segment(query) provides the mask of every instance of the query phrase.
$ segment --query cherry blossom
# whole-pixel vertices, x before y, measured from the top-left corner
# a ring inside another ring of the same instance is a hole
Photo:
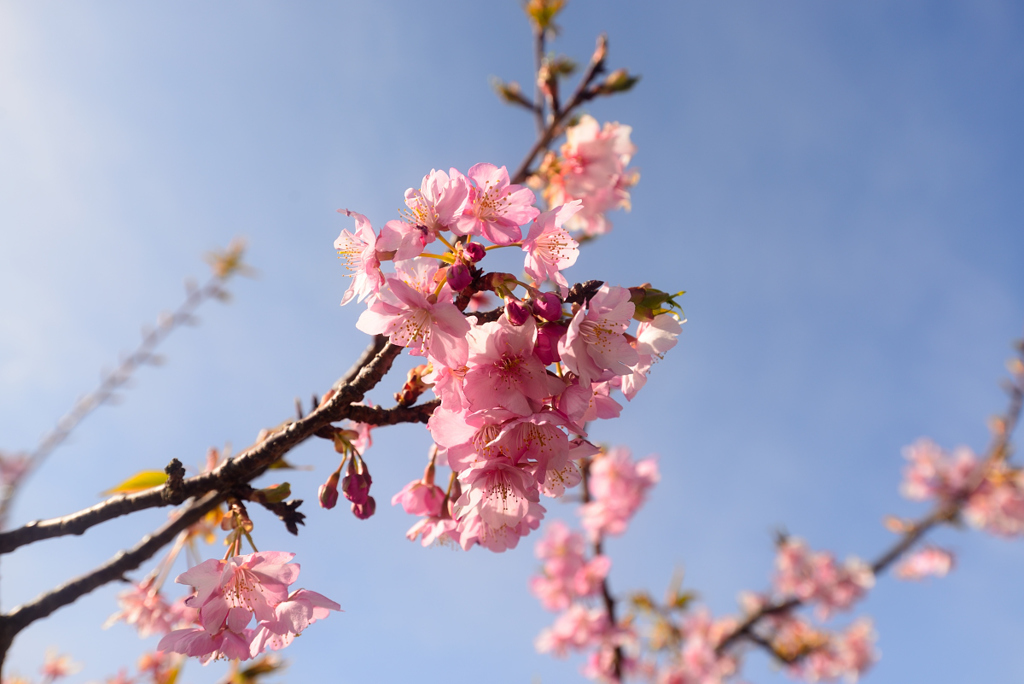
[[[581,202],[577,200],[563,205],[539,215],[532,223],[527,236],[522,242],[522,248],[526,253],[524,268],[525,272],[538,283],[550,280],[556,284],[564,298],[568,292],[568,283],[561,271],[573,265],[578,258],[579,250],[577,242],[562,228],[563,224],[581,210]]]
[[[517,242],[521,239],[520,227],[532,221],[541,212],[533,206],[535,197],[532,191],[521,186],[510,184],[506,166],[499,167],[486,163],[479,163],[470,168],[466,175],[473,183],[469,199],[457,224],[451,231],[457,235],[479,235],[498,245],[507,245]]]
[[[451,229],[462,215],[464,207],[470,195],[471,187],[467,179],[453,167],[447,174],[443,171],[435,170],[424,176],[419,190],[410,187],[405,194],[405,203],[409,210],[410,223],[425,227],[429,232],[431,242],[437,233]]]
[[[384,281],[376,251],[376,236],[369,221],[364,215],[345,209],[337,210],[355,219],[356,229],[355,234],[344,229],[334,243],[338,255],[344,259],[346,267],[351,273],[353,280],[350,286],[343,296],[341,304],[345,305],[355,298],[361,302],[371,293],[377,293]]]
[[[948,574],[954,565],[954,556],[950,551],[933,546],[926,546],[904,559],[894,570],[895,576],[901,579],[918,580],[928,576],[942,577]]]
[[[593,536],[610,534],[617,535],[624,532],[629,521],[643,503],[647,492],[660,479],[656,459],[649,458],[636,462],[632,460],[630,452],[626,447],[615,447],[594,459],[590,467],[589,485],[592,501],[579,508],[583,526]]]
[[[559,343],[558,352],[566,366],[579,377],[582,383],[605,379],[605,375],[627,375],[639,361],[638,353],[629,343],[623,334],[629,325],[634,310],[629,291],[625,288],[603,285],[585,307],[580,307],[573,317],[566,335]]]

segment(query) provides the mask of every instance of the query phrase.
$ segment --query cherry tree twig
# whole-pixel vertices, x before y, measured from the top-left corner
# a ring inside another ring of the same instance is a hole
[[[990,467],[1005,460],[1009,452],[1009,441],[1019,422],[1024,402],[1024,373],[1017,372],[1008,388],[1009,398],[1007,409],[997,421],[992,442],[989,446],[982,464],[974,473],[968,483],[958,495],[936,506],[932,512],[907,526],[900,539],[878,557],[870,566],[875,575],[883,573],[935,527],[956,520],[963,506],[985,481]],[[766,640],[757,635],[754,629],[764,618],[792,611],[805,603],[795,597],[767,604],[750,614],[731,632],[723,637],[716,648],[716,653],[721,654],[734,643],[744,639],[767,648],[775,655],[779,656]],[[1024,361],[1024,344],[1018,346],[1019,358],[1014,360],[1019,363]]]
[[[101,566],[58,587],[42,594],[35,599],[12,609],[9,613],[0,616],[0,670],[6,654],[15,636],[33,622],[46,617],[58,609],[73,602],[82,596],[101,586],[122,578],[125,573],[135,569],[154,555],[164,546],[169,543],[184,529],[195,523],[218,505],[225,496],[219,492],[211,492],[184,510],[175,518],[144,538],[132,549],[120,552]]]
[[[0,489],[0,530],[5,527],[16,494],[32,472],[37,469],[50,454],[66,441],[75,428],[98,408],[116,397],[116,393],[126,385],[141,366],[158,364],[160,360],[155,351],[171,334],[183,325],[195,324],[195,310],[211,299],[226,299],[229,295],[223,288],[224,283],[235,273],[245,273],[248,269],[241,262],[244,246],[242,240],[234,240],[224,252],[211,253],[208,258],[214,273],[201,288],[190,281],[186,281],[186,298],[176,309],[159,317],[155,328],[144,327],[142,341],[135,350],[123,358],[113,371],[104,373],[98,387],[75,402],[70,411],[58,420],[56,426],[41,438],[34,450],[21,456],[24,464],[17,480]]]
[[[520,184],[524,182],[529,174],[529,169],[537,155],[548,146],[560,131],[560,125],[579,105],[596,97],[597,93],[589,88],[595,77],[604,71],[605,58],[607,53],[607,36],[603,34],[597,39],[597,46],[586,71],[581,78],[574,93],[561,111],[551,113],[548,124],[523,160],[510,180],[511,184]]]
[[[186,479],[172,477],[165,485],[137,493],[115,496],[99,504],[70,515],[43,521],[34,521],[11,531],[0,533],[0,553],[7,553],[23,545],[44,539],[73,534],[81,534],[95,525],[134,512],[154,507],[180,504],[190,497],[199,496],[211,491],[225,491],[254,479],[293,448],[332,423],[348,418],[353,411],[368,421],[378,416],[384,425],[402,422],[425,422],[423,407],[380,409],[356,405],[385,375],[402,348],[386,343],[367,363],[358,364],[345,377],[353,378],[336,386],[341,387],[304,418],[287,423],[236,456],[209,472]],[[378,349],[379,341],[371,343],[371,349]]]

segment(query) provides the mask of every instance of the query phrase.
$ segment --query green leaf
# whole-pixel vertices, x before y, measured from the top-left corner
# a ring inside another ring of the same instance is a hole
[[[102,495],[107,496],[120,493],[132,493],[141,491],[163,485],[169,476],[163,471],[153,471],[142,471],[136,474],[112,488],[103,492]]]

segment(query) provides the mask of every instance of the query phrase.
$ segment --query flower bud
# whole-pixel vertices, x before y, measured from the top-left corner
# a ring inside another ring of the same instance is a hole
[[[358,503],[352,502],[351,507],[352,511],[357,518],[364,520],[372,516],[375,512],[376,506],[374,498],[369,495],[363,503]]]
[[[363,504],[367,501],[372,480],[365,463],[361,458],[354,456],[349,461],[345,476],[342,481],[342,489],[346,499],[356,504]]]
[[[486,253],[482,244],[473,242],[463,245],[462,250],[473,263],[476,263],[483,259]]]
[[[520,326],[524,324],[531,314],[521,302],[510,298],[506,300],[505,309],[505,313],[510,323],[514,326]]]
[[[548,321],[556,322],[561,318],[562,312],[562,301],[556,293],[550,292],[541,292],[539,298],[531,299],[531,308],[535,314]]]
[[[325,483],[321,485],[318,491],[319,505],[325,509],[331,509],[336,505],[338,498],[338,486],[340,475],[340,469],[332,474]]]
[[[447,282],[453,291],[460,291],[469,286],[472,281],[472,275],[469,268],[461,261],[457,261],[447,270]]]
[[[566,333],[567,327],[563,325],[552,323],[547,323],[538,328],[536,341],[534,349],[534,354],[546,365],[560,361],[560,356],[558,352],[558,342]]]

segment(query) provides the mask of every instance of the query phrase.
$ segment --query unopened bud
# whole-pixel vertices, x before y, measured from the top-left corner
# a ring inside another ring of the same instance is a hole
[[[338,485],[340,477],[340,471],[335,471],[328,479],[325,483],[321,485],[318,491],[319,505],[325,509],[331,509],[337,504],[338,498]]]
[[[505,313],[510,323],[514,326],[522,326],[530,318],[531,314],[523,304],[516,300],[511,298],[506,300],[505,309]]]
[[[362,504],[367,501],[372,480],[365,463],[362,459],[355,456],[349,461],[345,476],[342,481],[342,490],[347,500],[357,504]]]
[[[447,282],[454,292],[461,291],[470,285],[472,281],[472,275],[469,268],[461,261],[457,261],[447,270]]]
[[[376,507],[375,499],[370,495],[363,503],[357,503],[353,502],[351,505],[351,510],[357,518],[365,520],[372,516],[375,513]]]
[[[618,69],[609,74],[606,78],[596,89],[597,93],[603,95],[625,92],[629,90],[640,80],[640,76],[633,76],[625,69]]]
[[[474,242],[463,244],[462,250],[470,259],[475,264],[485,257],[486,251],[482,244]]]
[[[555,323],[550,323],[542,325],[538,328],[536,341],[534,349],[534,353],[546,366],[560,361],[560,356],[558,352],[558,342],[565,334],[567,330],[566,326]]]
[[[560,298],[556,293],[550,292],[542,292],[539,297],[531,300],[532,311],[545,320],[554,322],[560,320],[562,313],[562,302]]]

